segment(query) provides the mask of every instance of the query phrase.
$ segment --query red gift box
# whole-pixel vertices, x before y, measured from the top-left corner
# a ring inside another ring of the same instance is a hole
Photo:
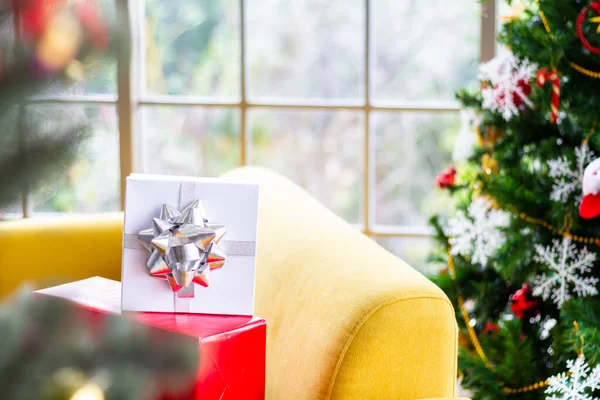
[[[266,321],[261,318],[246,316],[229,316],[194,314],[154,313],[140,313],[126,312],[124,316],[140,323],[197,339],[201,363],[195,385],[183,399],[248,400],[264,399],[265,387],[265,367]],[[120,306],[121,288],[120,282],[98,277],[87,279],[37,291],[37,293],[66,299],[92,313],[101,314],[121,314]]]

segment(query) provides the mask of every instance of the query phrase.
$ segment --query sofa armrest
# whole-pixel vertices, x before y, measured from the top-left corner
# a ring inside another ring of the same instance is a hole
[[[35,218],[0,222],[0,295],[4,295],[18,287],[24,281],[29,281],[40,287],[91,277],[96,275],[120,281],[123,220],[123,213],[107,213],[105,214],[92,214],[70,215],[48,218]]]
[[[340,399],[437,398],[454,396],[456,383],[457,329],[453,307],[443,292],[419,273],[333,214],[296,185],[279,175],[261,168],[247,167],[229,172],[225,177],[237,181],[259,183],[260,189],[259,228],[256,286],[256,313],[268,320],[267,367],[267,399]]]
[[[471,400],[471,399],[463,397],[446,397],[442,398],[436,398],[422,399],[418,399],[421,400]]]

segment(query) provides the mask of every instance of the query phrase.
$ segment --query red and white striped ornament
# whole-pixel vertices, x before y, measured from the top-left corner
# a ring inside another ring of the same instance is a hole
[[[552,84],[551,112],[551,122],[556,123],[558,118],[558,114],[560,102],[560,78],[555,70],[550,71],[545,68],[541,68],[537,73],[536,78],[538,86],[541,87],[549,80]]]

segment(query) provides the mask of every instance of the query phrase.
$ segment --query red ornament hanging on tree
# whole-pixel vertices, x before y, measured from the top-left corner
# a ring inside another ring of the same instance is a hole
[[[34,38],[36,39],[42,35],[46,29],[52,17],[64,4],[64,0],[25,0],[20,2],[15,0],[13,0],[13,5],[15,16],[19,16],[21,25],[22,34],[27,38]]]
[[[524,284],[521,289],[517,290],[511,297],[511,309],[515,316],[520,319],[528,319],[533,317],[539,314],[538,300],[533,297],[531,289],[528,284]]]
[[[517,82],[516,87],[518,89],[510,93],[510,98],[515,107],[519,108],[525,103],[524,99],[528,97],[531,92],[531,86],[529,82],[522,79]],[[499,85],[494,85],[493,87],[495,92],[496,90],[499,94],[495,98],[495,103],[498,108],[504,108],[506,105],[506,93],[499,91]]]
[[[524,103],[524,99],[530,95],[531,91],[531,86],[529,82],[522,79],[518,81],[516,86],[519,90],[514,91],[511,95],[512,101],[515,107],[520,108]],[[500,93],[496,98],[496,102],[497,106],[501,108],[505,106],[506,102],[504,93]],[[494,85],[494,89],[498,89],[498,85]]]
[[[498,324],[490,322],[489,322],[484,326],[483,333],[493,334],[497,334],[498,333],[500,329]]]
[[[439,175],[436,179],[436,183],[439,188],[455,187],[456,181],[456,176],[457,172],[455,167],[452,166],[446,170]]]
[[[587,13],[590,9],[594,11],[598,16],[593,17],[589,19],[590,22],[599,24],[596,33],[600,33],[600,2],[594,1],[583,8],[580,13],[576,21],[576,29],[579,39],[584,47],[591,52],[595,54],[600,54],[600,48],[597,47],[591,44],[584,35],[582,28],[586,18]]]

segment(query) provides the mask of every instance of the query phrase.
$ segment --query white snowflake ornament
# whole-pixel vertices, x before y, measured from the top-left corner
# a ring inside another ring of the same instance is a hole
[[[596,254],[589,251],[585,246],[579,251],[569,238],[565,237],[561,242],[555,239],[552,247],[545,247],[539,244],[535,246],[536,254],[534,260],[547,266],[552,271],[549,275],[545,273],[532,278],[533,296],[541,296],[545,301],[550,297],[559,310],[568,299],[572,298],[572,292],[582,297],[596,295],[598,292],[595,285],[599,282],[598,278],[580,276],[586,273],[590,272],[596,259]]]
[[[538,68],[537,65],[532,63],[526,58],[519,62],[512,52],[505,50],[491,60],[480,65],[479,70],[478,78],[489,83],[487,87],[482,90],[482,94],[483,100],[482,107],[489,110],[500,113],[507,122],[514,116],[519,115],[520,111],[524,104],[531,107],[532,103],[528,98],[531,88],[530,81],[535,75]]]
[[[568,201],[570,196],[574,193],[580,193],[582,189],[585,166],[591,162],[594,154],[589,148],[587,144],[585,143],[575,149],[576,161],[575,166],[568,160],[566,156],[551,160],[547,163],[550,169],[549,176],[554,179],[552,190],[550,197],[552,201],[564,203]],[[578,194],[576,201],[578,205],[581,201],[582,195]]]
[[[469,206],[466,214],[460,210],[457,214],[457,217],[450,220],[446,234],[450,237],[449,241],[452,255],[472,256],[472,262],[481,264],[483,267],[487,266],[488,260],[505,242],[506,238],[504,234],[500,229],[508,226],[510,219],[509,214],[501,210],[493,208],[490,200],[481,197],[474,200]]]
[[[592,397],[590,393],[600,388],[600,365],[596,365],[592,370],[585,361],[585,357],[582,355],[575,360],[567,360],[567,366],[569,373],[563,373],[550,377],[548,380],[549,385],[545,391],[547,400],[600,400],[596,397]]]

